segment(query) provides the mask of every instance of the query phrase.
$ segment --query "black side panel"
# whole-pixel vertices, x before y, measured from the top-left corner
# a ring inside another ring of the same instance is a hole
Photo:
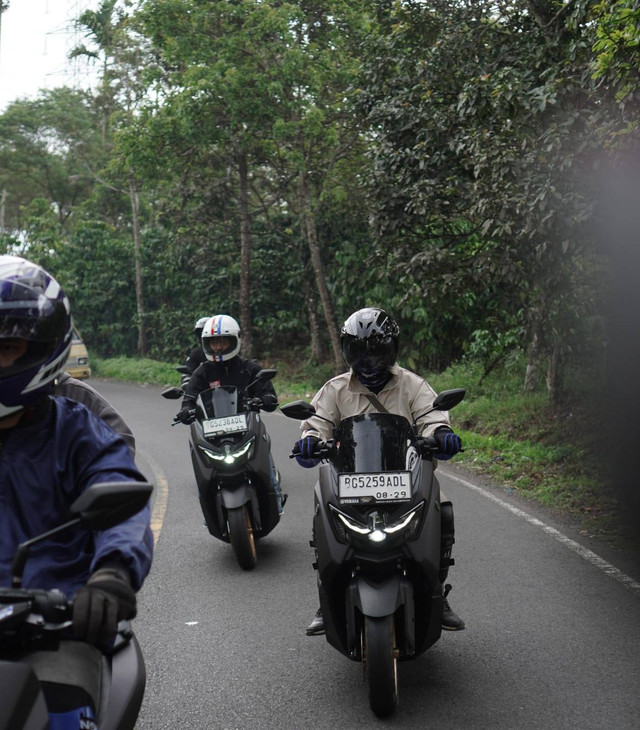
[[[146,681],[146,671],[143,657],[138,642],[133,635],[130,642],[112,656],[112,666],[110,694],[104,718],[99,718],[99,724],[100,730],[133,730],[142,702]]]
[[[47,730],[49,721],[47,711],[39,684],[34,673],[28,665],[17,662],[8,662],[0,661],[0,684],[2,695],[0,703],[0,730]]]

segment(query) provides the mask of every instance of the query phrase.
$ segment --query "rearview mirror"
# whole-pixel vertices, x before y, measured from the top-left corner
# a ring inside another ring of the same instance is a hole
[[[287,404],[285,404],[280,407],[281,412],[285,414],[288,417],[299,420],[306,420],[316,413],[315,408],[310,403],[300,400]]]
[[[11,587],[17,588],[21,586],[24,569],[31,547],[71,527],[78,525],[87,529],[102,530],[112,527],[130,518],[145,507],[153,490],[153,486],[147,482],[128,481],[122,482],[105,482],[92,485],[71,504],[69,521],[20,544],[14,556],[11,569],[12,579]]]
[[[433,405],[433,410],[439,410],[446,411],[450,410],[457,405],[463,400],[466,393],[466,389],[459,388],[457,389],[451,389],[440,392],[435,399]]]
[[[274,378],[277,374],[277,369],[261,369],[258,373],[255,380],[270,380]]]
[[[148,501],[153,490],[153,486],[148,482],[106,482],[93,485],[83,492],[74,502],[71,507],[70,514],[72,518],[80,518],[80,524],[84,527],[95,530],[104,530],[114,526],[130,518],[144,508]]]
[[[169,399],[173,399],[173,400],[181,398],[184,394],[183,389],[173,386],[161,392],[162,397]]]

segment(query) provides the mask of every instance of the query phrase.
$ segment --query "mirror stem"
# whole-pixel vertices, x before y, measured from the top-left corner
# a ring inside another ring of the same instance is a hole
[[[29,553],[30,547],[47,539],[69,528],[77,525],[82,521],[81,517],[78,517],[44,534],[38,536],[19,545],[13,561],[11,571],[12,577],[11,588],[21,588],[24,569]]]

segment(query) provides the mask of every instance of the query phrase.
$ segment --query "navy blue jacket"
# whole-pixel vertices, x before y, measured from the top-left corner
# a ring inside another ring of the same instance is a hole
[[[18,544],[58,526],[69,519],[69,506],[91,484],[108,481],[146,481],[137,469],[125,441],[82,404],[63,397],[51,397],[40,407],[37,418],[26,417],[0,442],[0,586],[9,586],[11,562]],[[32,548],[26,565],[23,582],[25,588],[60,589],[70,597],[82,586],[101,563],[117,561],[129,570],[134,590],[138,590],[150,569],[153,550],[153,537],[150,527],[150,505],[122,524],[101,532],[92,532],[78,527],[70,529]]]

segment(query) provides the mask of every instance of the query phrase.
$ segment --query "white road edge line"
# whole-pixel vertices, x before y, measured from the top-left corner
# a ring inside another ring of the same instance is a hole
[[[640,583],[635,580],[595,553],[544,522],[482,488],[443,469],[442,471],[447,477],[480,494],[534,526],[539,528],[565,546],[570,549],[620,583],[640,595]]]

